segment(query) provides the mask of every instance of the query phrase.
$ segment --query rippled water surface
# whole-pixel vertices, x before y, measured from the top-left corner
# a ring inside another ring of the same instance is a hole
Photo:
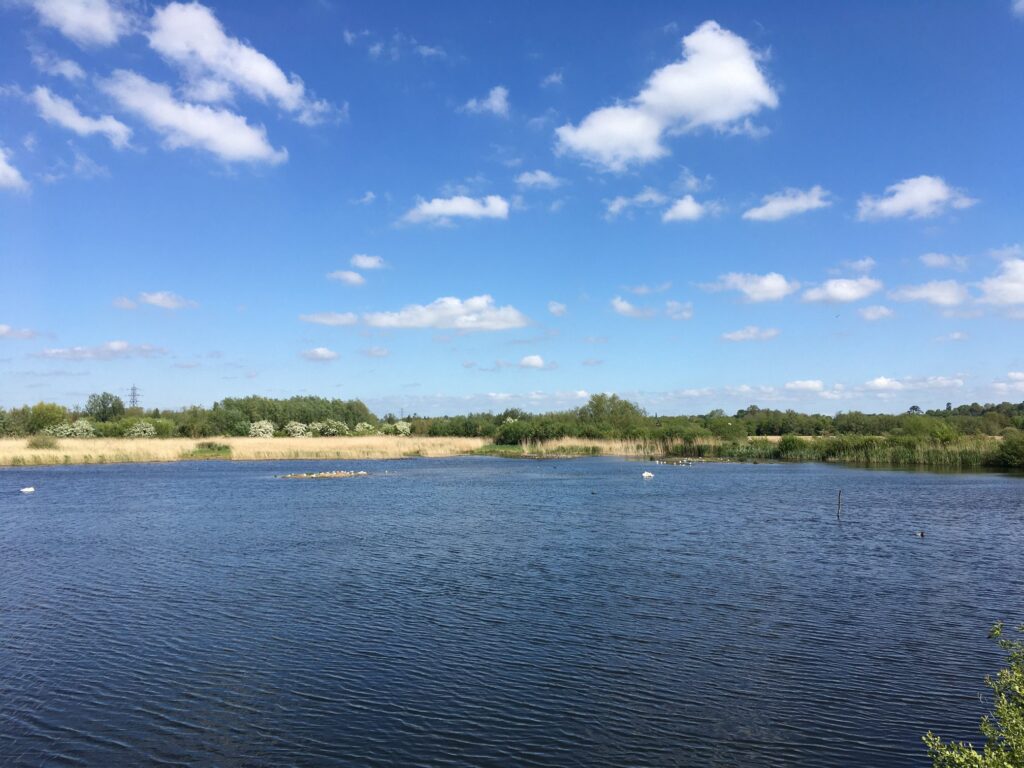
[[[16,765],[548,765],[883,766],[928,765],[919,737],[926,729],[975,741],[983,676],[1002,660],[984,634],[994,619],[1024,620],[1024,480],[1000,476],[881,472],[814,465],[704,465],[680,469],[603,458],[540,462],[465,458],[384,462],[206,463],[0,470],[0,763]],[[310,481],[278,480],[276,474],[341,467],[370,471],[366,478]],[[844,490],[844,521],[837,525],[834,499]]]

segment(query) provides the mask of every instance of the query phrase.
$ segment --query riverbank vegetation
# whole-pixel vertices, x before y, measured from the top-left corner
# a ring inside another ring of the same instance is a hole
[[[91,395],[84,408],[72,409],[46,402],[0,412],[0,437],[24,439],[2,441],[0,463],[50,463],[90,461],[162,461],[186,458],[276,459],[287,458],[385,458],[477,452],[510,456],[606,455],[753,461],[833,461],[879,466],[929,466],[953,468],[1024,467],[1024,403],[972,404],[925,412],[915,406],[901,414],[868,414],[854,411],[825,415],[749,407],[729,415],[718,409],[702,415],[672,416],[649,414],[632,402],[613,395],[595,395],[581,408],[538,415],[517,409],[457,416],[396,418],[392,413],[378,418],[361,401],[303,397],[276,399],[259,397],[227,398],[208,408],[197,406],[174,411],[129,409],[113,394]]]

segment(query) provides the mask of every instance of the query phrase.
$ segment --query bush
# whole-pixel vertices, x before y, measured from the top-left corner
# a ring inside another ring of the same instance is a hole
[[[95,437],[95,430],[91,422],[86,419],[80,419],[72,423],[65,422],[45,428],[42,433],[44,434],[60,438],[90,438]]]
[[[248,433],[250,437],[265,438],[270,438],[274,436],[275,428],[274,424],[270,421],[266,420],[262,420],[251,423]]]
[[[39,434],[28,439],[27,446],[29,449],[40,450],[50,450],[57,449],[59,445],[57,440],[54,436],[45,434]]]
[[[157,435],[156,427],[148,421],[141,420],[131,425],[124,433],[124,436],[128,438],[155,438]]]
[[[377,434],[377,428],[372,424],[365,422],[360,422],[355,425],[354,433],[357,435],[373,435]]]
[[[1008,468],[1024,468],[1024,434],[1018,433],[1015,435],[1010,435],[1005,437],[1001,440],[996,459],[999,465]]]
[[[305,424],[295,421],[291,421],[284,425],[283,431],[290,437],[304,437],[309,436],[309,427]]]

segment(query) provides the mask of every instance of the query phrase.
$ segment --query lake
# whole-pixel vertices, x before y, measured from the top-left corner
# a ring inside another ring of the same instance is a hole
[[[605,458],[540,461],[467,458],[373,462],[222,462],[6,469],[0,472],[0,763],[15,765],[498,765],[927,766],[920,736],[930,728],[945,736],[977,741],[984,679],[1003,659],[985,633],[996,619],[1024,623],[1024,480],[1001,475],[892,472],[819,465],[719,464],[673,467]],[[285,481],[276,475],[335,468],[368,470],[367,478]],[[836,521],[837,490],[843,489],[843,522]]]

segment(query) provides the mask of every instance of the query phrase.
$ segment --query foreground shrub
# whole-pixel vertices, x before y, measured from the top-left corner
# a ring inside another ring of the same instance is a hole
[[[309,436],[309,427],[303,423],[295,421],[291,421],[284,425],[283,431],[290,437],[304,437]]]
[[[274,436],[275,428],[273,422],[266,420],[262,420],[251,423],[248,433],[250,437],[265,438],[270,438]]]
[[[80,419],[72,423],[64,422],[48,427],[44,430],[44,434],[59,438],[90,438],[95,437],[95,430],[91,422],[86,419]]]
[[[1011,434],[1004,437],[1001,442],[996,455],[996,461],[1001,466],[1009,468],[1024,468],[1024,435],[1017,431],[1017,434]]]
[[[323,421],[314,422],[309,425],[309,434],[312,436],[332,436],[347,435],[349,431],[348,427],[344,422],[332,419],[328,419]]]
[[[128,438],[153,438],[157,436],[157,432],[154,425],[147,421],[140,420],[132,425],[125,431],[124,436]]]
[[[365,422],[360,422],[355,425],[354,432],[357,435],[373,435],[377,434],[377,428],[372,424]]]
[[[59,444],[57,440],[54,436],[46,434],[39,434],[29,438],[27,442],[27,448],[37,450],[48,450],[57,449]]]
[[[982,718],[980,729],[987,742],[980,753],[970,744],[956,743],[944,744],[940,738],[930,731],[923,737],[936,768],[1016,768],[1024,765],[1024,641],[1003,638],[1003,623],[997,623],[989,634],[1008,655],[1009,666],[998,671],[994,677],[986,677],[985,683],[993,692],[993,714]],[[1018,633],[1024,633],[1024,625],[1017,628]]]

